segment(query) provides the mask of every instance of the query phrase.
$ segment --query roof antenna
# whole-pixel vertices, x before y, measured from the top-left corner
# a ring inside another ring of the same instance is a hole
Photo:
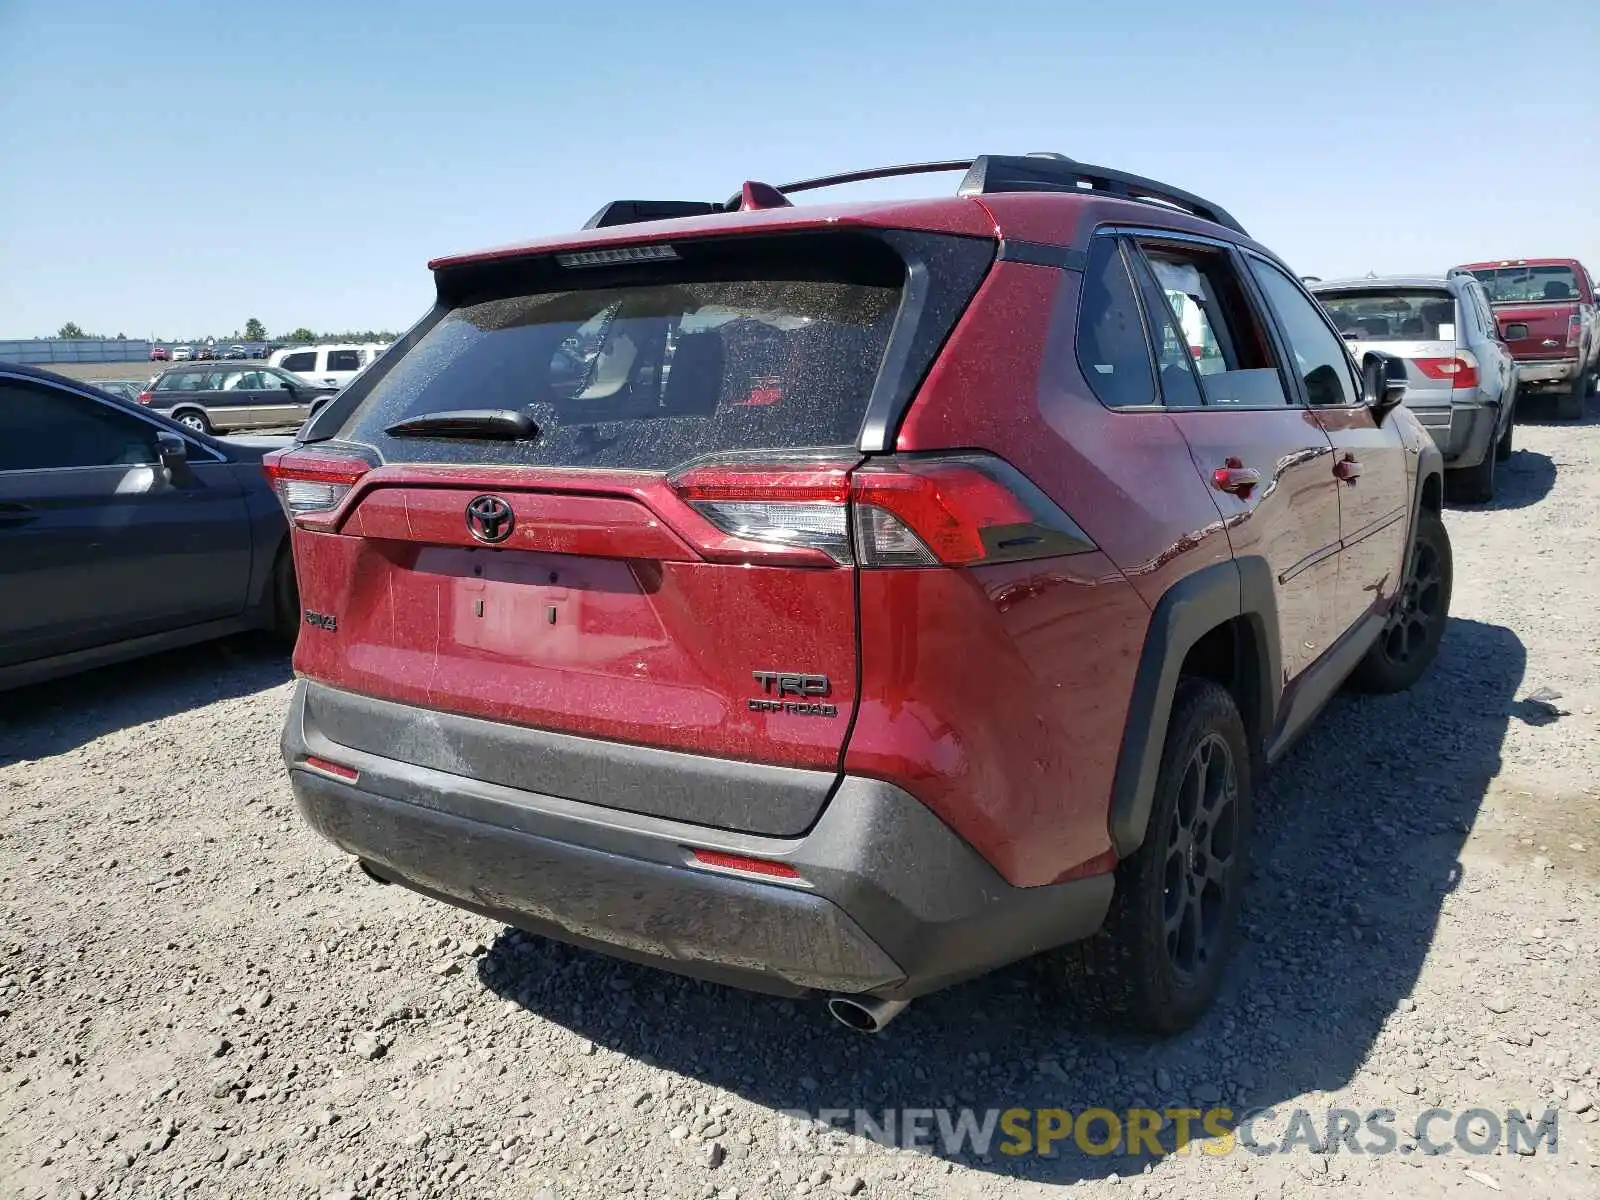
[[[748,211],[789,207],[794,205],[781,191],[771,185],[757,181],[746,181],[742,186],[741,194],[737,211]]]

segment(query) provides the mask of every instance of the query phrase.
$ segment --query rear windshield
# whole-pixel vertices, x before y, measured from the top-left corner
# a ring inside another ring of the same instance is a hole
[[[546,271],[543,286],[469,298],[446,314],[373,386],[338,436],[377,447],[387,461],[488,461],[611,468],[665,469],[703,455],[729,451],[848,445],[856,442],[899,306],[904,264],[881,246],[843,262],[799,254],[761,255],[699,278],[672,266],[618,285],[545,290],[553,279]],[[404,419],[462,409],[528,409],[540,430],[533,440],[516,443],[388,436],[383,430]],[[559,279],[583,283],[581,271],[566,271]]]
[[[1483,285],[1493,304],[1574,300],[1581,298],[1582,293],[1574,269],[1561,265],[1518,266],[1489,269],[1476,269],[1471,272]]]
[[[1347,339],[1361,341],[1424,341],[1451,340],[1456,337],[1456,309],[1454,297],[1446,290],[1385,289],[1368,291],[1318,295],[1318,299],[1332,317],[1336,326]]]

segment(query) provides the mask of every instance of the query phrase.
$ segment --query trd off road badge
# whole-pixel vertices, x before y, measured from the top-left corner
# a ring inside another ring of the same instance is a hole
[[[764,694],[760,697],[748,699],[749,711],[780,713],[806,716],[837,717],[838,709],[835,704],[825,702],[818,698],[829,696],[831,689],[830,682],[827,676],[756,670],[752,674]]]

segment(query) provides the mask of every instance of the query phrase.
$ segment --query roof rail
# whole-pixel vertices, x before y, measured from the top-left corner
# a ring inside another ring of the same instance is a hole
[[[918,174],[965,171],[956,195],[969,196],[1010,192],[1097,192],[1184,212],[1248,236],[1243,227],[1223,208],[1199,196],[1148,178],[1074,160],[1053,152],[1024,155],[981,155],[972,159],[942,160],[894,165],[835,174],[792,182],[771,189],[781,195],[865,181]],[[678,217],[737,211],[746,203],[746,188],[723,204],[695,201],[615,201],[603,207],[584,225],[585,229]]]
[[[983,155],[973,161],[958,190],[958,196],[1033,191],[1102,192],[1122,198],[1178,209],[1248,237],[1246,231],[1225,209],[1199,196],[1152,179],[1051,154],[1035,154],[1024,156]]]

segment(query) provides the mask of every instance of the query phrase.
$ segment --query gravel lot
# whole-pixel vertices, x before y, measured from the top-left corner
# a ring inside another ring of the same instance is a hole
[[[1497,504],[1447,514],[1456,554],[1455,612],[1435,671],[1407,696],[1339,699],[1266,787],[1244,947],[1224,999],[1196,1031],[1161,1044],[1086,1030],[1029,964],[922,1001],[877,1039],[848,1034],[820,1008],[722,990],[568,950],[369,881],[295,817],[276,747],[290,680],[286,662],[258,642],[235,641],[0,697],[0,1182],[17,1196],[724,1197],[1035,1197],[1072,1185],[1089,1196],[1277,1197],[1356,1189],[1373,1196],[1600,1196],[1600,1015],[1600,571],[1600,425],[1522,424]],[[1329,1106],[1397,1111],[1397,1152],[1184,1153],[1155,1156],[915,1154],[840,1135],[794,1147],[782,1109],[1215,1106],[1277,1110],[1258,1136],[1275,1142],[1298,1106],[1322,1129]],[[1422,1154],[1406,1134],[1428,1107],[1451,1110],[1434,1135],[1447,1139],[1456,1112],[1559,1109],[1559,1145],[1531,1154]]]

